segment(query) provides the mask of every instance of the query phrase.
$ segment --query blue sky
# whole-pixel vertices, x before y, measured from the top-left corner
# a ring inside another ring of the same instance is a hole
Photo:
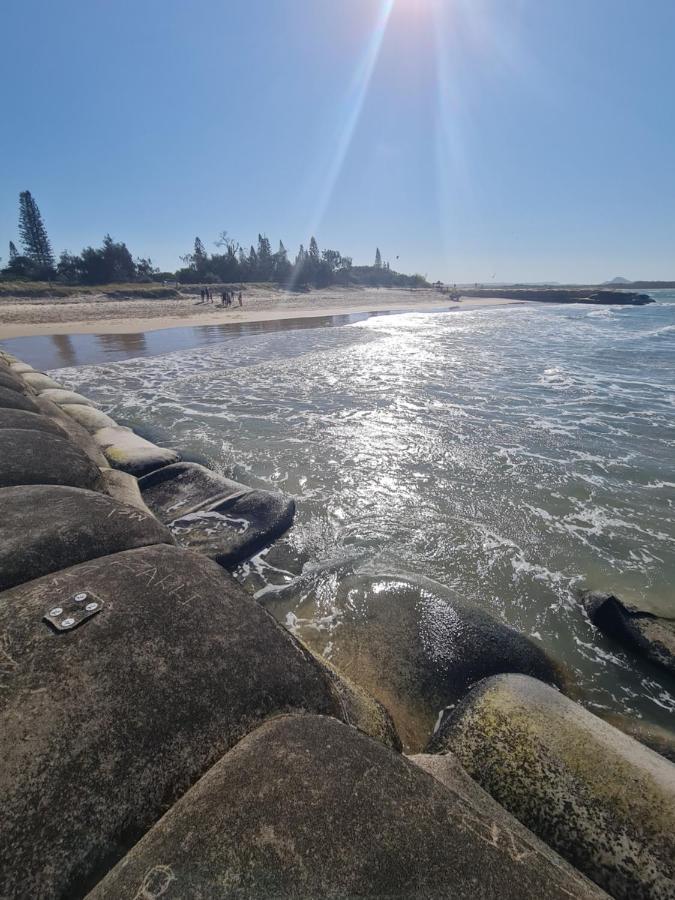
[[[0,62],[3,126],[0,147],[0,255],[6,259],[8,239],[16,239],[18,191],[30,188],[39,204],[56,250],[78,251],[108,232],[160,266],[173,269],[198,233],[210,249],[221,229],[248,246],[260,231],[294,251],[315,232],[320,246],[335,248],[363,263],[372,261],[377,245],[394,268],[452,281],[528,280],[595,281],[613,277],[675,278],[675,0],[322,0],[5,0],[2,6],[3,50]]]

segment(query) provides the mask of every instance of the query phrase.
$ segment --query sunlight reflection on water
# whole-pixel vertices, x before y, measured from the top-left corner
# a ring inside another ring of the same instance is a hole
[[[321,627],[328,645],[338,632],[337,585],[345,573],[411,573],[437,580],[537,640],[570,667],[584,699],[592,708],[638,713],[665,724],[675,708],[673,680],[610,644],[586,621],[574,594],[581,584],[672,607],[672,582],[675,571],[674,484],[675,302],[639,309],[590,310],[585,307],[514,307],[446,315],[408,315],[370,319],[351,326],[244,335],[203,348],[97,367],[62,370],[58,377],[98,401],[116,417],[203,459],[232,477],[263,487],[277,486],[297,497],[297,524],[283,540],[243,568],[238,576],[298,630]]]

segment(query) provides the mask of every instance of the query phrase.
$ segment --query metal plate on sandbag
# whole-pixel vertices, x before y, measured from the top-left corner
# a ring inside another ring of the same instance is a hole
[[[100,612],[104,605],[101,599],[87,591],[81,591],[70,596],[67,600],[49,608],[45,613],[44,620],[58,632],[65,632],[73,630]]]

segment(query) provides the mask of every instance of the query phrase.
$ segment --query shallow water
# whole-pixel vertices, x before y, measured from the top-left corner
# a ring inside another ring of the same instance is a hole
[[[96,400],[116,418],[153,434],[155,439],[199,457],[232,478],[262,487],[279,487],[298,500],[297,522],[287,537],[239,571],[238,576],[294,628],[323,632],[328,656],[341,614],[333,602],[341,572],[410,573],[439,581],[534,638],[570,667],[584,702],[595,711],[625,712],[667,725],[675,708],[675,684],[666,674],[616,647],[587,622],[574,593],[582,585],[648,601],[673,613],[675,464],[675,292],[662,292],[656,305],[640,308],[569,306],[516,306],[448,314],[406,314],[335,325],[242,334],[220,333],[218,341],[201,347],[119,362],[59,370],[58,378]]]
[[[0,340],[0,348],[30,362],[36,369],[43,370],[85,365],[95,363],[114,362],[218,344],[233,337],[250,336],[291,330],[301,330],[353,324],[377,316],[395,315],[406,310],[376,312],[353,312],[336,315],[311,316],[286,319],[171,327],[146,332],[48,335],[36,335]],[[454,305],[449,307],[436,307],[437,310],[458,312],[461,308]]]

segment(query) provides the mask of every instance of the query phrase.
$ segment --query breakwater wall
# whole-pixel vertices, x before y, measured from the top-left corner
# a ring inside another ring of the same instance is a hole
[[[243,590],[227,571],[283,534],[293,521],[294,502],[284,495],[248,488],[153,444],[118,424],[89,401],[7,354],[0,354],[0,743],[0,897],[193,897],[602,897],[601,885],[618,897],[667,897],[673,880],[673,764],[577,707],[546,683],[565,685],[558,672],[526,639],[457,605],[453,617],[465,625],[449,678],[463,702],[443,723],[428,753],[406,758],[390,711],[295,639]],[[579,712],[584,734],[566,732],[578,751],[566,758],[526,724],[543,716],[537,690],[548,691],[565,706],[551,729],[571,728]],[[547,798],[528,807],[515,774],[524,760],[558,784],[566,815],[547,820]],[[482,734],[505,772],[493,785],[496,763],[470,751]],[[596,765],[598,746],[616,769],[612,790],[600,790],[605,773]],[[505,677],[516,679],[485,711],[489,686]],[[493,733],[496,721],[507,729],[512,744]]]
[[[642,306],[655,302],[649,295],[635,291],[585,288],[531,288],[521,287],[507,288],[497,287],[495,288],[476,288],[462,289],[461,294],[467,297],[476,297],[513,299],[561,304],[578,303],[596,305],[619,305]]]

